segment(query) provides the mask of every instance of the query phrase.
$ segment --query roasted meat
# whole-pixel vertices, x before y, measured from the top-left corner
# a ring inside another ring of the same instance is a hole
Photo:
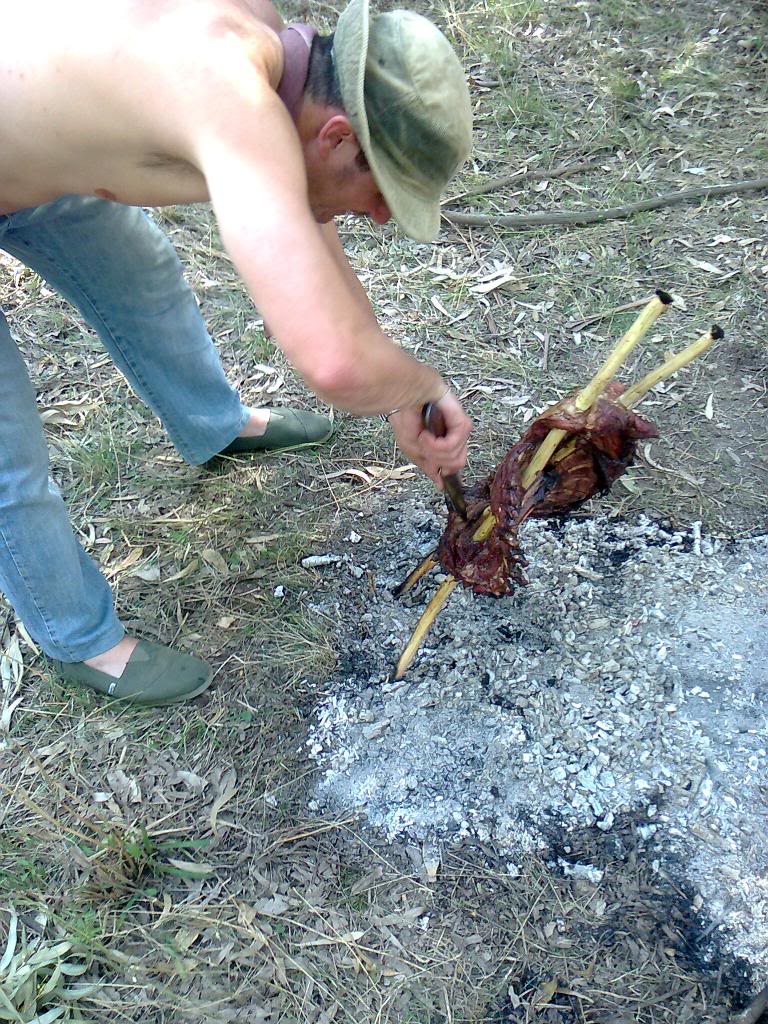
[[[623,387],[613,381],[586,412],[578,411],[573,395],[552,407],[534,421],[484,484],[468,493],[468,523],[451,513],[438,549],[438,556],[443,568],[475,592],[503,596],[526,582],[524,574],[525,563],[517,536],[520,524],[528,517],[548,517],[568,514],[594,495],[606,492],[634,461],[638,439],[658,437],[655,426],[618,403]],[[522,482],[522,476],[531,458],[549,432],[554,429],[566,430],[567,435],[546,468],[527,491]],[[495,525],[486,539],[475,541],[474,536],[484,509],[489,506],[495,518]]]

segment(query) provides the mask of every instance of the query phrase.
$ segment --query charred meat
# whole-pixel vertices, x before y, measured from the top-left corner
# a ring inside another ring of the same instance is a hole
[[[451,513],[438,549],[438,556],[443,568],[475,592],[503,596],[526,582],[524,574],[525,562],[518,540],[518,528],[526,518],[561,516],[576,509],[593,495],[606,492],[634,461],[638,440],[659,436],[653,424],[624,407],[618,400],[624,388],[613,381],[587,411],[578,411],[573,395],[552,407],[534,421],[484,484],[468,494],[468,523]],[[568,434],[543,472],[526,488],[522,481],[526,466],[544,439],[552,429],[564,430]],[[488,536],[480,541],[474,538],[480,518],[488,506],[497,521]]]

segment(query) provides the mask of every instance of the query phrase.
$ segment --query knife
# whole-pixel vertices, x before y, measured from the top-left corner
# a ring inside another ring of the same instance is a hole
[[[442,476],[443,480],[446,504],[449,510],[456,512],[466,523],[467,519],[467,509],[463,486],[459,474],[455,473]],[[422,407],[422,420],[425,427],[436,437],[442,437],[446,435],[447,431],[445,420],[441,411],[435,403],[429,402]]]

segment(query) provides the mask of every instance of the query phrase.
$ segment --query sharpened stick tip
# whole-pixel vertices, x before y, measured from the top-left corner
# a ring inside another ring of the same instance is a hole
[[[719,325],[715,324],[711,326],[710,332],[712,337],[715,341],[722,340],[725,335],[723,329]]]
[[[664,305],[671,305],[673,302],[673,297],[667,292],[661,289],[657,289],[655,294]]]

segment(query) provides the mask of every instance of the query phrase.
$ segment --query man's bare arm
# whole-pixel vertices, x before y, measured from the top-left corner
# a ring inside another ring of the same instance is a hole
[[[362,415],[441,399],[446,387],[438,372],[414,359],[386,337],[377,326],[367,301],[361,302],[345,278],[308,206],[303,161],[291,122],[274,93],[265,84],[262,96],[250,100],[258,109],[258,138],[245,139],[243,123],[238,124],[235,138],[225,130],[202,139],[197,161],[204,173],[225,244],[256,303],[288,358],[316,393],[338,407]]]
[[[349,288],[353,298],[359,306],[362,312],[368,314],[375,322],[375,315],[371,306],[369,297],[354,270],[350,264],[339,237],[335,224],[331,221],[320,226],[321,231],[333,260],[340,270]]]

